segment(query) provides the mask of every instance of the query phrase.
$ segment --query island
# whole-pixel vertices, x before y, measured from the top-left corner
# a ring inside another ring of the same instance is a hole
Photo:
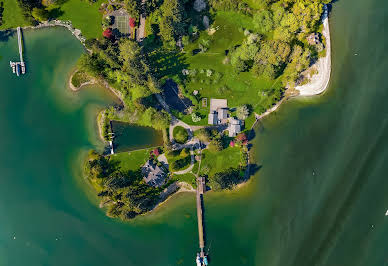
[[[206,183],[204,190],[217,191],[233,189],[246,182],[259,168],[250,159],[252,129],[260,119],[277,109],[283,101],[299,95],[309,96],[323,93],[329,84],[331,64],[330,35],[328,20],[328,5],[332,0],[118,0],[114,1],[72,0],[65,1],[53,0],[2,0],[0,6],[0,29],[7,29],[22,25],[24,29],[54,26],[67,27],[80,41],[86,49],[69,78],[69,87],[75,91],[92,84],[98,84],[112,91],[120,99],[120,104],[113,105],[98,114],[97,121],[101,139],[107,144],[104,150],[89,152],[84,165],[84,177],[97,194],[108,216],[128,220],[152,210],[171,195],[180,191],[196,191],[197,186]],[[116,152],[114,121],[152,128],[163,133],[163,145],[127,151]]]

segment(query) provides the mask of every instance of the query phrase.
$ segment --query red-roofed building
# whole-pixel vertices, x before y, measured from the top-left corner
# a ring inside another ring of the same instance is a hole
[[[109,28],[107,28],[103,33],[103,35],[104,37],[109,39],[112,38],[112,30]]]

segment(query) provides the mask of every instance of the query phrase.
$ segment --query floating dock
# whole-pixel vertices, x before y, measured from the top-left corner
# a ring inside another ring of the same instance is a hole
[[[25,63],[23,59],[23,49],[21,29],[20,27],[17,27],[18,40],[19,56],[20,61],[18,62],[14,62],[10,61],[10,66],[12,69],[13,73],[14,73],[18,76],[20,76],[20,74],[25,74],[26,72],[26,68]]]

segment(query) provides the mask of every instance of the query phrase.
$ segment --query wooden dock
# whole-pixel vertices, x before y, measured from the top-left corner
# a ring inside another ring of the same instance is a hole
[[[13,73],[15,73],[18,77],[20,74],[20,70],[21,72],[21,74],[25,74],[26,70],[25,61],[24,63],[23,56],[23,48],[22,39],[21,28],[19,27],[17,27],[18,43],[19,53],[19,57],[20,61],[18,62],[14,62],[10,61],[10,66],[12,69]]]
[[[205,182],[205,178],[203,177],[198,177],[197,180],[196,202],[197,210],[198,226],[199,240],[200,256],[202,259],[205,255],[204,249],[205,247],[204,225],[203,223],[204,219],[203,214],[203,195],[206,190]]]

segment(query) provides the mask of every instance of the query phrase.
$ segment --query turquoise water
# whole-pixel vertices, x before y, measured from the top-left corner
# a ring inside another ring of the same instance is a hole
[[[267,117],[257,129],[254,155],[261,168],[248,184],[238,191],[205,194],[207,245],[210,249],[211,265],[309,266],[314,265],[341,266],[376,266],[387,265],[388,221],[384,214],[388,208],[387,151],[388,139],[386,99],[388,95],[385,70],[388,62],[385,49],[388,42],[383,30],[387,22],[388,4],[380,1],[340,0],[335,4],[331,19],[333,47],[333,73],[329,91],[321,97],[293,100],[285,103],[276,114]],[[82,51],[82,47],[67,31],[60,29],[47,29],[25,34],[28,75],[18,78],[9,71],[8,60],[17,58],[16,39],[0,43],[0,71],[1,75],[0,90],[0,201],[0,265],[185,265],[193,265],[198,242],[194,194],[180,194],[146,217],[140,217],[128,224],[107,218],[97,206],[95,198],[80,175],[80,165],[87,149],[102,146],[98,139],[95,123],[96,111],[113,101],[105,91],[93,87],[74,94],[66,88],[67,76]]]

